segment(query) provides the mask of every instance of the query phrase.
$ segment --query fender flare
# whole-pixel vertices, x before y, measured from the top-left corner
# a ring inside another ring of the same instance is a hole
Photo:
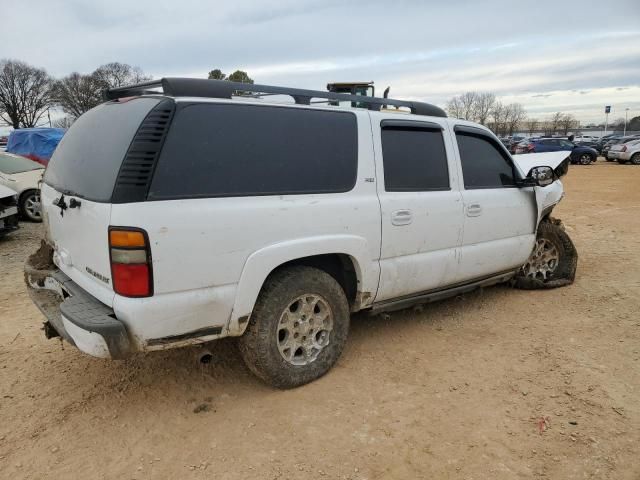
[[[327,254],[344,254],[349,256],[353,263],[358,283],[357,289],[361,308],[371,303],[377,290],[379,277],[379,264],[377,260],[372,260],[367,240],[362,237],[351,235],[324,235],[302,238],[273,244],[256,251],[248,257],[243,268],[236,290],[236,297],[227,329],[230,335],[241,335],[248,324],[248,320],[264,282],[271,273],[278,267],[291,261],[311,256]]]

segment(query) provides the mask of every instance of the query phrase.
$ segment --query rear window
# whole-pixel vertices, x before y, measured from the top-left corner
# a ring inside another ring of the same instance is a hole
[[[20,156],[4,153],[0,153],[0,173],[8,174],[8,175],[20,173],[35,170],[43,169],[43,166],[31,160]]]
[[[149,112],[161,100],[154,98],[137,98],[129,101],[105,103],[87,112],[77,119],[62,139],[51,158],[44,177],[44,182],[61,192],[99,202],[109,202],[113,193],[115,181],[127,150],[140,124]]]
[[[317,193],[333,193],[349,191],[355,184],[357,169],[357,127],[355,114],[347,112],[331,112],[319,110],[268,106],[213,104],[190,104],[176,113],[157,165],[148,198],[155,199]]]

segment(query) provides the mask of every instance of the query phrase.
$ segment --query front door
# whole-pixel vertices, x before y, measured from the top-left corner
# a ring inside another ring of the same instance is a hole
[[[380,266],[382,270],[376,302],[435,289],[451,282],[456,271],[456,250],[462,239],[463,210],[457,171],[448,160],[454,158],[453,146],[446,121],[435,121],[397,120],[397,113],[392,120],[382,114],[371,113],[382,224],[381,228],[382,238]]]
[[[464,126],[455,126],[455,136],[463,185],[462,195],[464,206],[464,230],[460,254],[460,261],[455,282],[464,282],[515,269],[524,264],[532,250],[535,239],[537,208],[533,187],[519,188],[516,184],[517,174],[510,156],[493,136],[481,129]]]

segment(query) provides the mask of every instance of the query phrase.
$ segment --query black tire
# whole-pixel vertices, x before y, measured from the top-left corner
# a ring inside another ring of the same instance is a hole
[[[34,207],[40,204],[40,190],[27,190],[21,194],[18,207],[20,215],[24,218],[32,222],[42,222],[42,216],[39,208]]]
[[[574,280],[577,267],[578,254],[573,243],[559,220],[553,219],[545,219],[540,223],[537,234],[537,241],[542,239],[555,247],[559,255],[557,264],[553,270],[549,273],[547,278],[536,278],[526,275],[524,267],[518,271],[512,282],[514,287],[522,289],[541,289],[554,288],[572,284]]]
[[[577,162],[582,165],[587,165],[591,164],[594,160],[594,159],[593,155],[586,153],[584,153],[579,156]]]
[[[619,159],[616,161],[620,164],[626,164],[627,162],[627,160]]]
[[[636,165],[640,165],[640,152],[634,153],[630,160],[632,164]]]
[[[324,271],[315,268],[303,266],[296,266],[277,271],[267,279],[258,298],[245,333],[239,339],[238,344],[241,355],[248,368],[257,376],[270,385],[283,389],[296,387],[313,381],[324,375],[336,362],[342,353],[348,335],[350,319],[349,305],[343,289],[335,279]],[[314,295],[320,297],[325,302],[333,316],[333,324],[328,336],[328,342],[319,352],[316,358],[306,365],[296,365],[285,359],[279,350],[280,320],[284,313],[299,297]]]

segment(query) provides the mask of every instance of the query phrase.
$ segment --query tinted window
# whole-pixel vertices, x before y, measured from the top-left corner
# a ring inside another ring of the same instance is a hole
[[[461,159],[465,189],[510,187],[515,185],[513,169],[510,158],[485,137],[466,133],[457,133],[456,136]]]
[[[573,147],[574,145],[573,143],[567,140],[559,140],[560,145],[563,147]]]
[[[240,105],[192,104],[184,107],[176,114],[158,162],[149,194],[150,199],[227,196],[344,192],[354,188],[357,171],[357,131],[356,118],[352,113],[281,107]]]
[[[44,178],[44,182],[62,192],[97,201],[108,202],[111,198],[116,178],[126,152],[140,124],[147,114],[160,100],[152,98],[139,98],[125,102],[112,102],[103,104],[87,112],[77,119],[63,137],[56,149],[48,165]]]
[[[382,143],[385,187],[385,191],[418,191],[441,190],[449,189],[449,178],[447,160],[443,138],[441,130],[387,127],[382,129]]]

